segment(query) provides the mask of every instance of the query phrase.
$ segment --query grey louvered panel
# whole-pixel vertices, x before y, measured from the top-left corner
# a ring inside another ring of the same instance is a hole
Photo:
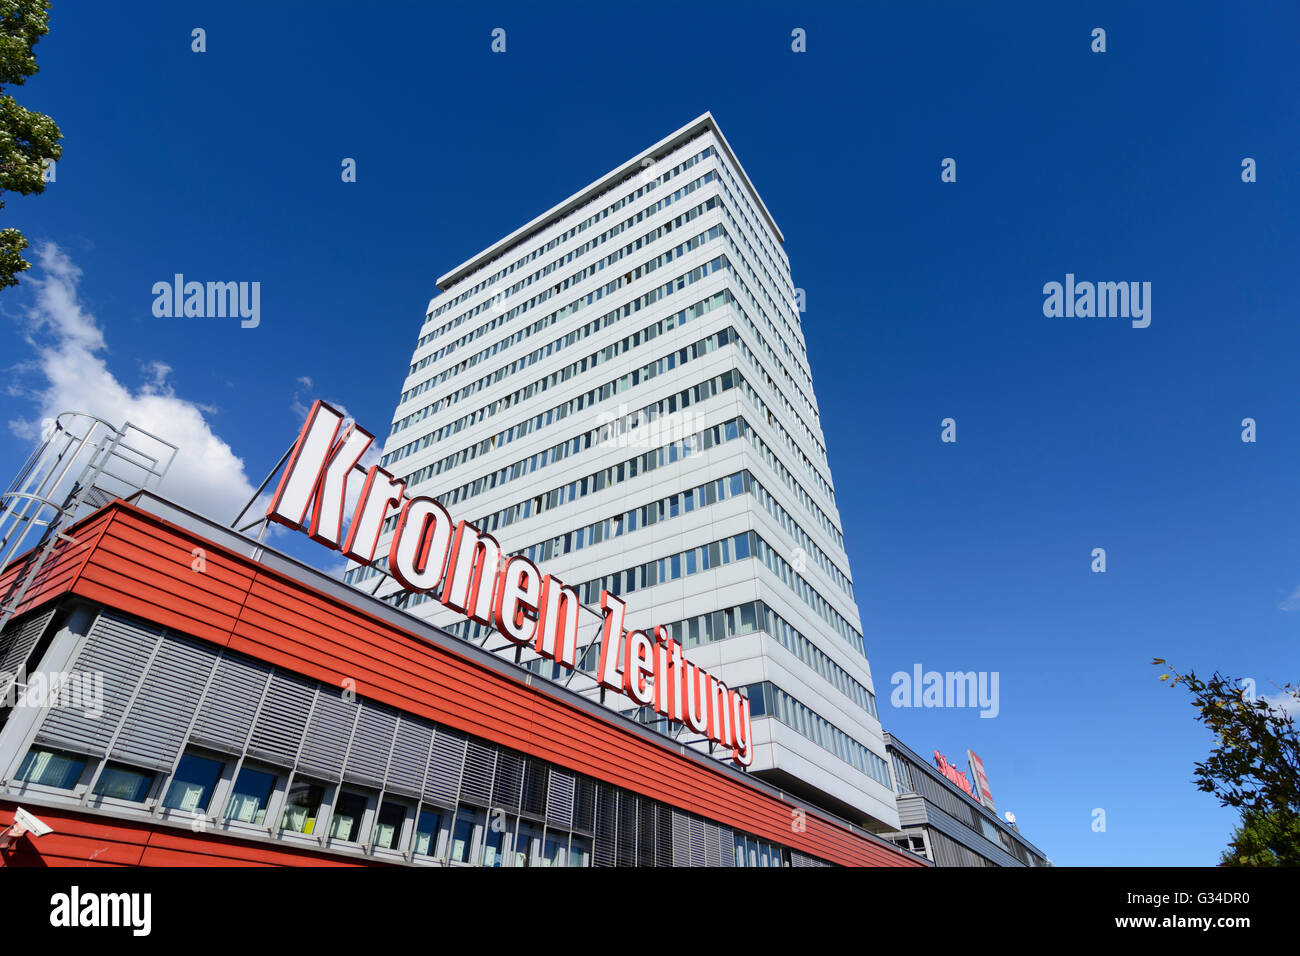
[[[391,758],[385,783],[386,790],[417,798],[422,794],[433,735],[433,725],[403,713],[399,719],[396,741]]]
[[[160,770],[170,770],[178,756],[208,678],[217,660],[217,648],[167,634],[154,658],[112,749],[112,756],[128,763]]]
[[[546,821],[548,825],[567,829],[573,827],[573,820],[575,796],[575,779],[572,773],[552,767],[548,783],[546,809]]]
[[[293,766],[311,710],[316,691],[316,685],[286,672],[275,671],[249,740],[248,754],[287,768]]]
[[[543,819],[546,809],[549,773],[549,768],[545,762],[530,757],[526,759],[524,770],[520,806],[520,813]]]
[[[691,865],[690,846],[690,820],[687,814],[679,810],[672,809],[672,865],[678,867]]]
[[[435,733],[423,794],[424,798],[432,803],[447,807],[455,807],[466,760],[467,740],[461,733],[438,726]]]
[[[618,795],[617,860],[617,865],[621,867],[636,866],[637,808],[637,803],[635,795],[627,791],[619,790]]]
[[[731,828],[719,825],[718,830],[720,861],[718,865],[725,867],[735,867],[734,834]]]
[[[242,752],[249,735],[254,717],[271,675],[271,667],[241,656],[227,653],[218,662],[190,735],[191,741],[217,751],[235,754]]]
[[[29,656],[53,618],[54,608],[28,617],[18,622],[11,621],[0,637],[0,700],[7,699],[8,692],[20,673],[30,669]]]
[[[298,756],[298,768],[309,774],[326,780],[335,781],[340,779],[359,706],[356,700],[347,700],[339,690],[320,685]]]
[[[715,822],[705,820],[705,866],[723,866],[723,840],[722,831]]]
[[[396,711],[363,700],[344,773],[345,779],[377,788],[382,787],[386,775],[398,718]]]
[[[575,782],[574,828],[590,834],[594,831],[596,800],[596,784],[594,780],[585,776],[579,776]]]
[[[662,808],[649,798],[638,797],[638,823],[636,841],[637,866],[647,867],[656,866],[656,833],[657,815]]]
[[[795,867],[827,867],[829,864],[796,850],[791,850],[792,865]]]
[[[496,753],[493,749],[476,740],[469,740],[464,771],[461,784],[460,799],[485,807],[490,805]]]
[[[674,813],[668,806],[659,805],[657,814],[656,835],[656,865],[662,867],[670,867],[674,865],[674,852],[673,827]]]
[[[523,780],[524,760],[522,755],[509,750],[502,750],[498,757],[492,795],[492,805],[516,813],[520,810],[520,797]]]
[[[104,611],[97,618],[73,667],[73,678],[82,682],[81,686],[97,690],[102,679],[103,696],[101,713],[94,715],[96,709],[50,708],[37,736],[38,741],[97,756],[103,756],[143,675],[154,648],[160,639],[160,631]]]
[[[706,848],[704,820],[697,816],[691,815],[690,820],[690,866],[706,866]]]
[[[594,835],[593,866],[616,866],[616,845],[617,797],[614,788],[605,784],[596,784],[596,803]]]

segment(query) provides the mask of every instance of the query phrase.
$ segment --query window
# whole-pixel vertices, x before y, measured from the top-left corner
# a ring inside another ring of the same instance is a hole
[[[540,847],[540,838],[535,826],[521,821],[518,829],[518,833],[515,841],[512,865],[519,867],[528,867],[536,865]]]
[[[589,838],[574,836],[571,841],[568,857],[568,866],[573,867],[585,867],[590,865],[591,851],[591,842]]]
[[[543,851],[540,865],[548,867],[557,866],[564,866],[565,846],[566,840],[564,834],[548,830],[543,846]]]
[[[377,821],[374,842],[376,847],[388,849],[397,849],[401,841],[403,826],[406,815],[406,806],[389,801],[385,801],[380,808]]]
[[[240,771],[235,783],[226,813],[228,819],[260,826],[264,824],[268,803],[276,781],[276,774],[258,770],[245,766]]]
[[[471,858],[470,854],[476,837],[476,831],[481,831],[482,827],[481,821],[476,824],[473,811],[461,809],[456,815],[454,828],[451,835],[450,858],[453,862],[469,863]]]
[[[197,814],[206,812],[216,784],[220,777],[224,764],[217,760],[186,753],[182,758],[173,777],[172,783],[164,800],[164,807],[186,811]]]
[[[358,842],[367,802],[365,797],[355,793],[340,791],[331,817],[329,835],[332,838],[347,842]]]
[[[501,867],[507,865],[507,861],[503,849],[506,833],[506,825],[504,817],[494,813],[483,836],[484,846],[482,865],[489,867]]]
[[[313,834],[324,795],[324,786],[306,781],[296,781],[290,788],[282,817],[281,828],[289,831],[307,834]]]
[[[143,802],[153,783],[155,774],[116,764],[107,764],[103,770],[93,789],[93,794],[134,802]]]
[[[86,765],[86,759],[77,755],[59,751],[33,748],[23,759],[16,776],[17,781],[64,789],[73,789]]]
[[[417,824],[414,847],[415,854],[441,858],[446,853],[450,824],[448,812],[439,810],[421,811]]]

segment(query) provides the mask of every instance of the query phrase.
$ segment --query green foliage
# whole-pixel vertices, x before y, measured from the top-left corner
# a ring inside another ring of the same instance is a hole
[[[21,85],[38,70],[33,47],[48,31],[49,0],[0,0],[0,192],[15,192],[25,195],[44,192],[44,162],[61,158],[60,129],[49,116],[25,109],[2,88],[6,85]],[[17,284],[17,274],[31,265],[20,255],[29,243],[15,228],[0,229],[0,288]]]
[[[1273,811],[1266,813],[1244,813],[1241,825],[1236,828],[1228,848],[1221,856],[1221,866],[1300,866],[1300,817]]]
[[[1222,805],[1241,809],[1244,818],[1223,861],[1235,865],[1300,865],[1300,738],[1294,718],[1281,707],[1251,693],[1242,683],[1216,673],[1206,682],[1193,673],[1180,674],[1159,657],[1152,663],[1169,669],[1159,679],[1188,688],[1199,720],[1213,733],[1217,742],[1207,759],[1194,765],[1198,789],[1215,795]],[[1284,694],[1300,700],[1300,689],[1289,684],[1282,688]]]

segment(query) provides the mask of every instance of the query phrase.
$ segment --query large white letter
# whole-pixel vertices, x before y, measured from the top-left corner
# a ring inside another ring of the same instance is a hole
[[[436,588],[443,578],[451,534],[451,518],[441,504],[432,498],[420,496],[406,502],[400,515],[389,550],[389,569],[394,578],[408,590],[423,592]]]

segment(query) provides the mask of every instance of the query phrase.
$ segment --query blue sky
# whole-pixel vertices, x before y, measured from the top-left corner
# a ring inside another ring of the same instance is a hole
[[[59,249],[0,299],[7,326],[5,422],[30,422],[86,385],[142,415],[170,416],[226,490],[215,511],[265,474],[297,431],[301,403],[330,398],[378,433],[386,429],[436,277],[707,109],[712,110],[786,236],[795,284],[808,292],[805,332],[884,724],[918,752],[981,753],[999,809],[1015,811],[1026,835],[1062,865],[1213,864],[1236,818],[1190,781],[1211,743],[1183,692],[1163,689],[1151,659],[1278,684],[1296,678],[1300,569],[1297,282],[1297,14],[1285,4],[1179,5],[1176,15],[1126,4],[895,4],[868,9],[813,4],[497,5],[478,11],[395,4],[383,14],[351,4],[136,3],[131,24],[113,4],[59,2],[20,103],[51,114],[64,130],[64,157],[43,197],[9,197],[3,222]],[[919,663],[927,669],[998,671],[1002,701],[996,720],[966,709],[890,709],[889,676]],[[1152,282],[1152,325],[1141,330],[1120,319],[1045,318],[1042,287],[1070,272],[1082,279]],[[261,323],[153,317],[151,287],[179,272],[193,279],[261,282]],[[30,445],[17,424],[0,433],[0,473],[14,472]],[[281,547],[319,564],[330,557],[304,538],[281,537]],[[507,53],[489,52],[492,28],[507,29]],[[957,159],[957,183],[940,183],[942,158]],[[358,182],[340,182],[342,158],[358,160]],[[957,420],[957,443],[939,442],[942,418]],[[1107,29],[1107,53],[1090,52],[1092,28]],[[1242,158],[1258,161],[1258,183],[1241,182]],[[1089,571],[1094,547],[1107,549],[1107,573]],[[790,52],[793,28],[807,29],[807,53]],[[190,52],[192,28],[206,29],[207,53]],[[1242,418],[1258,421],[1258,442],[1241,442]],[[1106,810],[1106,832],[1093,832],[1093,808]]]

